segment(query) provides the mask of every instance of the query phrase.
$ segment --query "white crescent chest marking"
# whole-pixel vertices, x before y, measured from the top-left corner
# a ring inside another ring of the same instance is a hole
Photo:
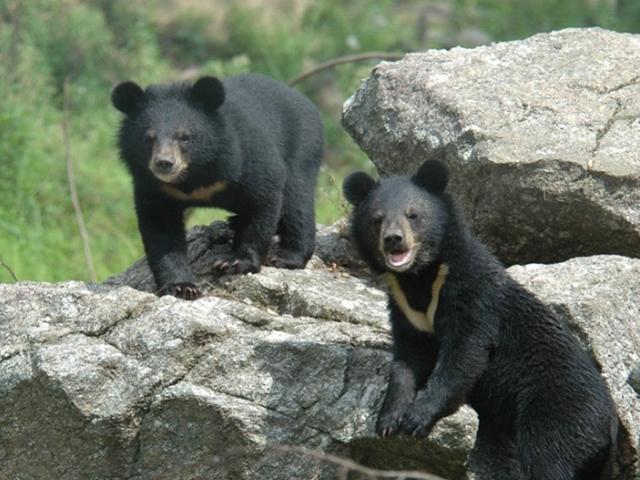
[[[197,188],[188,194],[171,185],[162,185],[161,188],[165,193],[179,200],[188,201],[188,200],[197,201],[207,201],[215,194],[224,190],[227,186],[226,182],[222,181],[218,181],[209,186]]]
[[[385,279],[389,286],[391,294],[399,308],[412,325],[419,330],[431,333],[434,333],[434,320],[439,301],[440,292],[445,282],[449,270],[447,264],[442,264],[439,268],[436,277],[431,286],[431,300],[425,312],[418,311],[410,307],[405,294],[400,285],[395,275],[391,273],[384,274]]]

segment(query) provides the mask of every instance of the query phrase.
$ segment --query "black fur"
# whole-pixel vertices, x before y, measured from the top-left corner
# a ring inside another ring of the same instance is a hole
[[[235,234],[231,253],[215,263],[217,268],[227,273],[257,272],[264,262],[270,240],[277,232],[280,236],[279,250],[271,265],[302,269],[313,253],[315,237],[314,195],[317,175],[323,152],[323,137],[321,120],[316,108],[310,101],[284,84],[257,75],[244,75],[226,79],[222,82],[212,77],[201,78],[194,85],[180,84],[150,86],[144,91],[133,82],[126,82],[113,89],[112,98],[113,105],[125,114],[119,133],[120,153],[133,178],[136,211],[146,254],[160,293],[169,293],[188,298],[196,297],[193,274],[187,263],[183,213],[190,206],[216,206],[235,213]],[[148,169],[154,144],[165,140],[178,142],[180,151],[189,164],[186,174],[173,185],[186,194],[223,181],[225,189],[206,200],[179,199],[162,191],[163,183]]]
[[[112,91],[112,105],[123,113],[128,114],[133,114],[137,109],[141,103],[144,97],[144,92],[140,86],[133,82],[128,81],[122,83]]]
[[[345,180],[346,197],[359,199],[352,215],[352,234],[362,256],[376,273],[390,272],[378,250],[380,229],[393,220],[412,213],[409,223],[421,247],[410,270],[395,275],[412,308],[424,312],[431,300],[431,287],[440,265],[447,264],[449,271],[439,297],[432,333],[418,330],[411,324],[391,294],[389,304],[394,350],[389,387],[377,422],[377,433],[383,436],[394,434],[426,436],[438,420],[454,412],[465,402],[472,406],[480,417],[479,438],[502,440],[506,437],[513,444],[523,477],[532,480],[583,480],[600,478],[617,433],[617,416],[610,394],[591,357],[581,347],[562,320],[532,294],[510,277],[500,264],[470,232],[449,195],[444,192],[448,173],[442,163],[433,162],[424,164],[415,177],[392,177],[373,182],[363,198],[362,186],[368,183],[359,175],[358,181]]]
[[[363,172],[356,172],[345,179],[344,188],[343,188],[345,196],[350,203],[357,206],[368,194],[368,193],[375,184],[375,181],[370,176]]]

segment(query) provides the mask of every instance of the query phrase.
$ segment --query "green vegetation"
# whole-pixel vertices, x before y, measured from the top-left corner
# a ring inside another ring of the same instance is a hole
[[[191,70],[223,76],[249,71],[262,73],[287,81],[316,64],[341,55],[371,51],[414,51],[465,43],[464,30],[476,29],[492,40],[523,38],[535,32],[571,26],[598,26],[636,32],[640,27],[640,4],[634,0],[582,0],[521,2],[502,0],[460,0],[441,2],[379,0],[375,2],[326,0],[315,2],[261,2],[262,8],[227,7],[229,2],[201,2],[200,10],[186,10],[180,0],[155,0],[144,2],[121,0],[0,0],[0,221],[0,260],[11,267],[19,279],[52,281],[90,278],[69,193],[63,132],[63,83],[68,81],[70,96],[70,145],[80,201],[83,208],[98,278],[103,279],[122,270],[143,254],[132,206],[130,179],[117,157],[114,137],[120,117],[109,102],[112,85],[129,77],[143,84],[181,79]],[[339,125],[339,107],[367,75],[373,62],[346,64],[316,75],[296,86],[316,101],[324,115],[328,151],[318,187],[318,220],[327,224],[346,214],[339,187],[346,172],[358,168],[373,169],[370,163]],[[224,213],[201,210],[190,217],[189,224],[225,217]],[[0,264],[0,282],[13,279]],[[284,15],[276,9],[288,8]]]

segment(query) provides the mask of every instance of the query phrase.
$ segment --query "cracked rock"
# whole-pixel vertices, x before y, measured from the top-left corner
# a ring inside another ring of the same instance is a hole
[[[596,254],[617,254],[640,258],[640,75],[636,67],[640,52],[640,36],[595,29],[571,29],[536,35],[528,39],[469,49],[458,48],[406,55],[401,61],[380,63],[343,107],[343,125],[383,174],[413,173],[422,162],[431,157],[445,158],[452,172],[451,190],[456,194],[476,233],[505,264],[547,263]]]
[[[153,292],[152,277],[144,260],[102,286],[81,283],[0,285],[0,332],[2,336],[0,368],[0,478],[59,479],[236,479],[335,478],[336,468],[299,453],[277,450],[283,445],[319,449],[387,468],[416,468],[460,479],[477,424],[475,414],[466,408],[441,423],[431,438],[420,442],[400,441],[394,443],[398,456],[389,455],[386,442],[373,436],[373,426],[386,386],[390,357],[385,294],[369,280],[352,277],[331,256],[326,267],[319,256],[307,270],[293,271],[265,267],[260,274],[218,278],[206,273],[199,276],[206,296],[191,302],[144,293],[126,284]],[[195,272],[207,272],[208,247],[228,248],[225,224],[217,223],[190,231],[189,257]]]
[[[346,266],[321,254],[304,270],[283,270],[267,267],[255,275],[215,277],[210,271],[208,246],[229,248],[225,224],[218,223],[189,232],[189,259],[206,295],[193,302],[155,296],[130,287],[153,290],[151,274],[144,260],[101,286],[74,282],[55,284],[20,283],[0,286],[0,478],[42,480],[118,479],[155,480],[337,478],[337,468],[289,448],[302,447],[347,457],[374,468],[431,472],[449,480],[465,479],[467,458],[473,445],[478,419],[467,406],[440,422],[427,440],[396,438],[383,440],[374,437],[374,424],[386,387],[390,358],[386,298],[375,279],[352,276]],[[640,260],[609,256],[576,259],[562,264],[514,267],[509,271],[564,316],[600,366],[614,396],[622,422],[616,480],[634,480],[637,470],[640,401],[629,381],[632,368],[640,363],[640,312],[636,297],[640,287]],[[498,451],[487,459],[505,465]],[[338,245],[344,239],[329,229]],[[511,480],[515,477],[495,476],[495,480]],[[360,274],[360,267],[343,257]]]

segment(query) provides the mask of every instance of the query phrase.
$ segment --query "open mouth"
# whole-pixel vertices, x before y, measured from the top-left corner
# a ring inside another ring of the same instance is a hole
[[[415,249],[397,249],[386,253],[385,256],[385,261],[387,265],[390,269],[398,271],[402,271],[408,269],[412,265],[415,255]]]

